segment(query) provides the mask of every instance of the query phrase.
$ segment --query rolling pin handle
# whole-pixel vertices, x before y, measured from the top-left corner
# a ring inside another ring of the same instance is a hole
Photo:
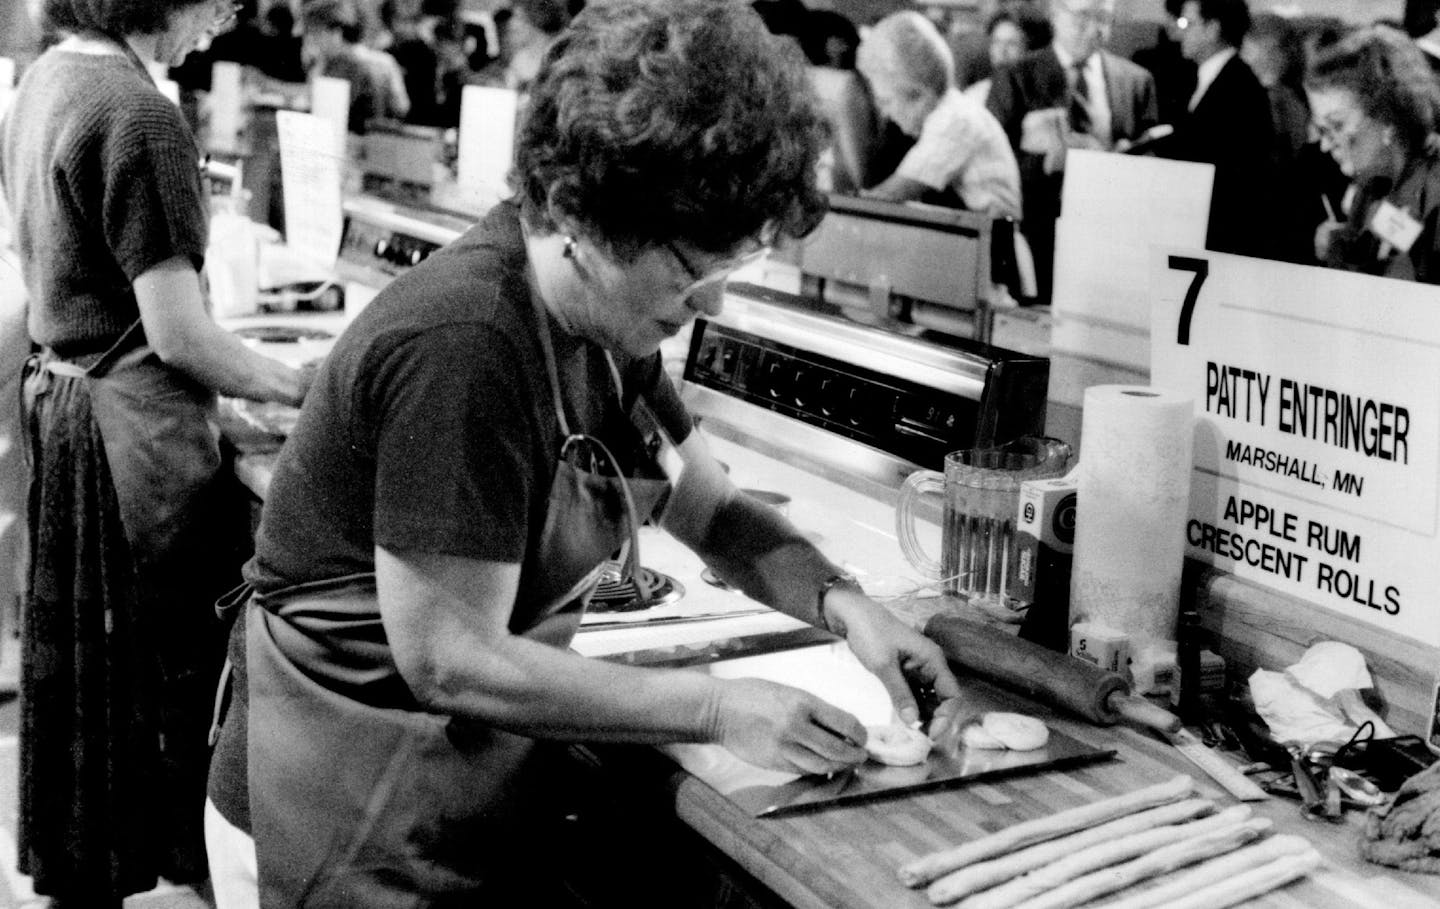
[[[1108,696],[1107,705],[1122,721],[1168,735],[1179,731],[1182,725],[1179,717],[1139,696],[1117,691]]]

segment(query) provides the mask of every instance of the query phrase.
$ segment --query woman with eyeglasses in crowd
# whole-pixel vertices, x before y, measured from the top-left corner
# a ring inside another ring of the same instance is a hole
[[[1315,251],[1321,265],[1426,283],[1440,283],[1440,147],[1434,134],[1440,119],[1440,90],[1422,53],[1404,32],[1385,26],[1371,26],[1353,32],[1316,54],[1309,65],[1304,82],[1321,147],[1331,155],[1356,188],[1348,209],[1323,222],[1315,231]]]
[[[160,876],[175,882],[200,882],[206,874],[202,829],[210,706],[224,651],[224,629],[212,609],[215,598],[233,584],[249,523],[218,449],[212,415],[216,393],[299,404],[309,375],[257,354],[210,318],[200,275],[209,227],[195,141],[179,111],[153,84],[146,64],[176,65],[206,36],[234,21],[231,3],[204,0],[44,0],[43,15],[61,39],[28,67],[0,130],[0,178],[10,210],[28,297],[30,337],[42,350],[25,365],[24,392],[32,466],[30,523],[33,559],[22,626],[19,867],[56,906],[119,907],[125,895],[152,889]]]
[[[569,857],[535,835],[538,799],[565,786],[564,776],[538,772],[557,741],[717,742],[755,765],[801,773],[833,772],[865,761],[866,730],[854,717],[801,690],[758,680],[719,680],[701,673],[631,667],[581,657],[567,650],[602,566],[648,517],[700,554],[719,575],[761,602],[844,635],[859,659],[882,679],[904,720],[918,715],[910,684],[934,687],[948,717],[959,689],[938,648],[876,603],[779,513],[737,490],[708,449],[662,368],[658,346],[700,316],[719,312],[725,276],[780,237],[808,234],[825,212],[815,179],[821,132],[797,46],[770,35],[749,6],[708,0],[609,0],[587,6],[545,53],[517,139],[514,198],[381,292],[339,338],[276,465],[247,577],[252,589],[232,641],[233,697],[212,764],[207,834],[218,906],[549,905]]]

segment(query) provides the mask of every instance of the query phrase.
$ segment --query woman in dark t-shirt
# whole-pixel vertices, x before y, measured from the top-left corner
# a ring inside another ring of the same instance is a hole
[[[340,337],[277,464],[247,577],[254,589],[231,645],[238,679],[213,764],[210,798],[223,821],[208,839],[215,880],[240,881],[250,848],[262,906],[515,905],[540,901],[567,857],[526,832],[537,797],[565,784],[537,771],[543,741],[715,742],[753,763],[796,773],[832,772],[865,760],[865,729],[855,717],[790,686],[586,660],[566,649],[604,562],[650,516],[751,597],[844,636],[861,661],[883,679],[902,718],[918,718],[909,683],[934,687],[951,713],[959,687],[936,646],[880,607],[777,512],[738,492],[709,452],[660,367],[659,345],[699,315],[719,312],[724,278],[777,238],[808,233],[825,210],[814,180],[820,128],[796,49],[768,35],[749,6],[700,0],[613,0],[586,8],[546,54],[516,143],[517,200],[497,206],[481,224],[386,288]]]

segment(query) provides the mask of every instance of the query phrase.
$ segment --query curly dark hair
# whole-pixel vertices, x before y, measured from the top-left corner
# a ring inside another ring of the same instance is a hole
[[[1398,29],[1377,25],[1358,29],[1318,52],[1309,64],[1304,81],[1307,90],[1344,89],[1352,93],[1365,116],[1395,128],[1397,139],[1412,153],[1422,147],[1440,122],[1440,90],[1422,53],[1409,37]]]
[[[662,242],[679,238],[708,252],[726,253],[769,228],[796,238],[810,232],[823,216],[826,204],[814,181],[823,129],[795,43],[772,37],[748,5],[710,0],[610,0],[588,6],[550,47],[530,95],[527,112],[518,133],[512,183],[522,198],[528,223],[537,230],[554,231],[556,216],[573,219],[587,237],[625,261]]]
[[[210,2],[210,0],[44,0],[41,13],[43,27],[61,31],[98,31],[108,35],[152,34],[165,28],[169,15],[174,11]]]

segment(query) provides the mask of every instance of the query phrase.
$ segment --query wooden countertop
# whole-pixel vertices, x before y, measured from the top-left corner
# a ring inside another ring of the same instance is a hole
[[[695,777],[677,769],[670,780],[677,817],[789,905],[809,909],[898,909],[930,906],[922,891],[905,889],[895,874],[901,864],[930,852],[970,840],[1023,821],[1188,774],[1195,778],[1199,792],[1224,808],[1236,801],[1164,741],[1125,727],[1101,728],[1067,718],[1008,694],[1018,708],[1044,718],[1056,728],[1086,743],[1118,751],[1117,759],[1063,771],[1054,771],[776,818],[754,819]],[[1440,878],[1394,870],[1364,862],[1356,852],[1364,815],[1350,810],[1343,825],[1305,821],[1295,800],[1275,798],[1251,806],[1275,823],[1272,833],[1293,833],[1307,838],[1324,856],[1326,865],[1308,877],[1247,905],[1315,909],[1440,907]]]

